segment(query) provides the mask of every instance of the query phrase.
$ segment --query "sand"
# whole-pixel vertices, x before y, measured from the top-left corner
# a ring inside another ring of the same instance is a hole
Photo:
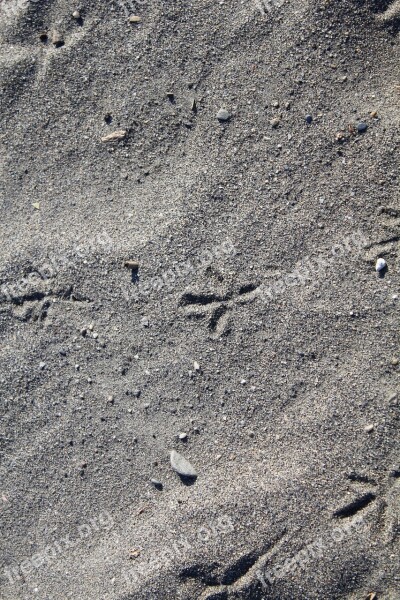
[[[399,518],[399,351],[400,211],[398,176],[400,72],[398,35],[400,19],[399,2],[276,0],[81,2],[62,0],[0,0],[1,148],[0,297],[1,486],[0,599],[92,600],[181,599],[349,600],[400,599]],[[198,477],[182,481],[169,462],[172,449],[188,460]],[[374,270],[378,257],[388,264],[382,273]],[[221,108],[228,112],[226,121],[216,118]]]

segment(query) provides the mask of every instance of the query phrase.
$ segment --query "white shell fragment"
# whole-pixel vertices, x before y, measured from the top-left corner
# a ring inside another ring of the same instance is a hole
[[[173,470],[183,477],[192,478],[196,478],[197,474],[195,470],[191,464],[181,455],[172,449],[170,456],[171,465]]]
[[[385,269],[386,265],[387,265],[386,261],[382,258],[378,258],[376,263],[376,267],[375,267],[377,272],[379,272]]]

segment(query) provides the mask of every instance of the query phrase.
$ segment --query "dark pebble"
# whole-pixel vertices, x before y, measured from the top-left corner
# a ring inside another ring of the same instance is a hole
[[[151,483],[156,489],[161,490],[163,489],[163,483],[155,479],[151,479],[150,481]]]

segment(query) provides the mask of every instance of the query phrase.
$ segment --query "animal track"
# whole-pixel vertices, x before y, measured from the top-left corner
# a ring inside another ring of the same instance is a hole
[[[353,472],[346,476],[350,481],[354,482],[354,489],[357,494],[356,499],[333,512],[334,518],[345,519],[351,517],[362,511],[376,501],[376,519],[378,526],[382,531],[385,543],[392,543],[399,533],[398,520],[398,514],[396,517],[396,509],[398,512],[400,488],[398,479],[399,473],[395,468],[390,472],[386,483],[377,483],[374,478],[366,475]],[[364,487],[372,485],[375,487],[374,491],[369,490],[363,491]]]
[[[183,295],[179,303],[181,307],[185,308],[185,315],[189,318],[195,319],[208,320],[208,329],[212,337],[218,337],[225,335],[229,332],[229,316],[233,309],[238,305],[244,305],[253,301],[257,295],[258,285],[252,283],[240,287],[236,293],[231,291],[224,294],[208,293],[198,293],[188,292]]]
[[[71,285],[66,287],[61,288],[54,292],[50,291],[46,292],[42,291],[32,291],[15,295],[7,299],[0,299],[0,304],[4,304],[9,305],[12,316],[24,322],[41,322],[45,320],[48,314],[48,310],[54,301],[71,302],[91,302],[90,299],[75,291]]]
[[[200,581],[206,588],[199,597],[199,600],[226,600],[231,597],[252,598],[255,592],[260,586],[260,582],[257,576],[257,572],[262,570],[266,564],[285,542],[288,538],[284,530],[273,542],[265,545],[259,550],[251,551],[240,556],[230,564],[224,568],[217,562],[207,565],[197,564],[183,570],[180,574],[180,578],[185,581],[192,579]]]
[[[340,518],[345,518],[353,516],[358,512],[367,506],[376,499],[376,495],[370,492],[364,494],[352,502],[346,505],[334,512],[334,516]]]
[[[400,23],[400,0],[396,0],[393,2],[389,2],[385,1],[382,8],[379,12],[377,19],[383,22],[397,25],[397,30]]]
[[[376,259],[378,255],[389,256],[395,254],[399,255],[400,251],[400,236],[398,232],[400,228],[400,211],[394,208],[388,207],[383,207],[380,211],[379,220],[382,228],[388,232],[380,236],[380,239],[365,246],[366,254],[364,259],[368,262],[372,262]]]

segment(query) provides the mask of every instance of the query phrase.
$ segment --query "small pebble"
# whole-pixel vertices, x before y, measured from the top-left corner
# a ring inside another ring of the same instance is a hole
[[[379,272],[385,269],[387,265],[386,261],[382,258],[378,258],[376,264],[376,271]]]
[[[72,13],[72,17],[77,20],[81,18],[81,15],[79,11],[77,10],[76,10]]]
[[[357,126],[357,131],[360,133],[362,133],[366,131],[368,127],[368,125],[364,122],[359,122]]]
[[[137,271],[139,268],[139,262],[138,262],[134,260],[128,260],[124,262],[124,267],[132,270]]]
[[[346,134],[343,132],[341,131],[336,133],[336,141],[340,143],[346,140]]]
[[[181,441],[186,441],[188,437],[187,433],[183,432],[179,433],[179,436],[178,436]]]
[[[194,361],[193,366],[195,371],[200,371],[200,364],[196,361]]]
[[[64,45],[64,41],[61,35],[58,31],[54,30],[52,33],[51,40],[53,44],[56,48],[58,48]]]
[[[149,327],[149,319],[147,317],[143,317],[141,320],[141,323],[143,327]]]
[[[133,15],[129,17],[128,21],[131,23],[140,23],[141,21],[141,17],[137,15]]]
[[[163,489],[163,483],[157,480],[152,478],[150,481],[151,483],[156,489],[161,490]]]
[[[227,121],[231,118],[231,114],[225,109],[220,109],[217,114],[217,119],[220,121]]]
[[[280,119],[278,118],[274,118],[270,121],[270,125],[274,128],[277,128],[280,123]]]
[[[46,364],[45,362],[40,362],[39,366],[40,370],[43,370],[45,368]]]
[[[374,426],[375,425],[372,424],[368,425],[364,428],[365,432],[370,433],[374,430]]]
[[[123,140],[126,136],[127,133],[126,130],[118,130],[114,132],[109,134],[108,135],[101,138],[101,142],[105,143],[117,141]]]
[[[195,470],[191,464],[181,455],[174,450],[172,450],[170,454],[170,460],[172,469],[180,475],[184,477],[197,478],[197,474]]]
[[[393,357],[391,361],[391,364],[394,366],[398,366],[399,363],[399,359],[395,357]]]
[[[313,120],[313,119],[311,115],[307,115],[305,118],[306,122],[309,124],[311,124]]]

